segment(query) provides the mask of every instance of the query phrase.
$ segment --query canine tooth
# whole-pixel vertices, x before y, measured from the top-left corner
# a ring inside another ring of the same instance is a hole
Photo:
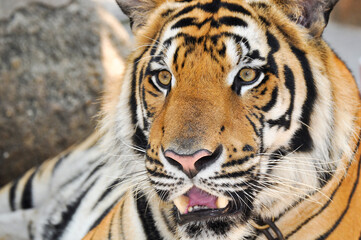
[[[181,196],[177,198],[173,201],[178,210],[181,214],[185,214],[186,212],[189,200],[189,198],[185,196],[181,195],[183,196]]]
[[[216,204],[217,208],[224,208],[228,205],[229,201],[227,198],[223,197],[218,197],[217,202],[216,200]]]
[[[189,207],[188,209],[188,213],[192,212],[194,209],[194,207]]]

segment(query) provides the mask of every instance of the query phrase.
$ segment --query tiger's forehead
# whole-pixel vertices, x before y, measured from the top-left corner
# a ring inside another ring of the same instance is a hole
[[[214,59],[215,54],[221,57],[225,57],[231,65],[235,66],[239,64],[241,58],[246,58],[256,61],[252,64],[261,65],[269,51],[266,35],[266,29],[259,24],[259,20],[256,18],[257,14],[247,2],[241,1],[200,0],[196,1],[171,3],[167,6],[174,11],[173,12],[163,26],[160,37],[160,41],[164,47],[163,51],[167,64],[170,65],[174,63],[174,57],[183,49],[187,49],[187,53],[194,51],[203,53],[207,53]],[[206,56],[199,56],[200,60]],[[182,8],[177,4],[182,4]]]

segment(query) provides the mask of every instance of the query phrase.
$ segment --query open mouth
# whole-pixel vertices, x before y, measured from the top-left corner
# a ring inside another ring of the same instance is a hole
[[[179,197],[174,200],[174,204],[178,211],[178,220],[179,224],[183,224],[188,223],[194,221],[202,221],[225,216],[233,215],[238,212],[233,203],[224,197],[218,197],[210,194],[196,187],[193,187],[185,194]]]

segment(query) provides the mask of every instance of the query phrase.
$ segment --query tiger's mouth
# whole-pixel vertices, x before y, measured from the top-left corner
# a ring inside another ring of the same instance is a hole
[[[210,194],[196,187],[193,187],[185,194],[177,198],[173,201],[178,211],[177,218],[179,224],[182,225],[190,222],[197,221],[203,221],[213,219],[218,217],[222,217],[234,215],[241,211],[241,209],[236,207],[234,203],[225,197],[218,197]]]

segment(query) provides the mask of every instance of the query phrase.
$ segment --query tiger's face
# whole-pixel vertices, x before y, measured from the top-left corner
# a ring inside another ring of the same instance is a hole
[[[132,95],[130,99],[133,115],[133,122],[138,127],[133,138],[136,145],[147,145],[145,165],[151,187],[174,215],[180,230],[189,234],[209,234],[227,230],[235,234],[248,226],[250,219],[260,216],[267,218],[277,217],[286,207],[315,190],[322,185],[321,175],[305,173],[324,166],[318,161],[307,162],[302,159],[323,155],[322,149],[329,143],[325,140],[332,129],[327,123],[332,121],[330,106],[322,105],[324,100],[330,97],[329,82],[322,82],[322,66],[313,66],[322,56],[306,49],[311,48],[308,33],[295,23],[289,20],[288,16],[275,5],[268,2],[250,1],[199,0],[195,1],[167,1],[161,4],[136,34],[138,46],[132,56]],[[310,128],[321,118],[326,124],[310,133]],[[321,98],[317,90],[321,85],[323,93]],[[201,228],[210,231],[197,232]],[[321,80],[315,81],[315,74]],[[222,230],[217,230],[220,225]]]

